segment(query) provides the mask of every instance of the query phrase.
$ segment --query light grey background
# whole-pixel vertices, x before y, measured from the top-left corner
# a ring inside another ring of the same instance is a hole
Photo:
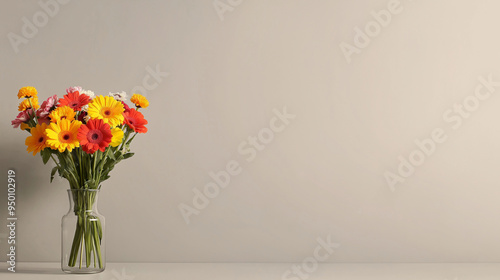
[[[356,27],[364,28],[373,18],[370,12],[385,9],[390,1],[235,1],[220,0],[233,8],[219,17],[212,1],[72,1],[60,6],[60,11],[16,52],[6,35],[12,32],[21,35],[24,17],[31,21],[34,14],[42,10],[37,1],[3,1],[0,11],[1,59],[1,169],[5,177],[9,167],[17,170],[18,261],[59,261],[60,219],[68,209],[67,183],[59,179],[49,185],[50,166],[42,166],[41,159],[25,152],[25,134],[9,125],[17,113],[17,90],[24,86],[36,86],[41,100],[53,94],[63,95],[66,87],[80,85],[99,94],[123,90],[130,94],[156,67],[170,74],[145,93],[151,104],[144,113],[149,122],[149,132],[136,138],[133,147],[136,156],[118,166],[103,187],[99,207],[107,219],[107,243],[108,261],[133,262],[295,262],[312,255],[318,238],[330,238],[341,245],[328,260],[332,262],[500,262],[500,227],[497,216],[500,211],[500,95],[500,88],[487,99],[455,130],[442,114],[474,93],[480,75],[500,81],[499,1],[401,1],[402,12],[392,15],[391,22],[348,62],[339,45],[343,42],[353,44]],[[210,181],[209,172],[222,170],[231,159],[240,163],[243,171],[186,225],[178,207],[180,203],[192,204],[193,188],[201,189]],[[392,192],[383,175],[388,171],[397,174],[400,154],[406,158],[417,148],[415,140],[429,137],[435,128],[442,128],[448,137],[422,165]],[[240,143],[269,125],[274,109],[283,109],[297,116],[249,163],[238,150]],[[0,223],[6,220],[6,189],[0,193]],[[0,260],[6,260],[5,227],[0,227]]]

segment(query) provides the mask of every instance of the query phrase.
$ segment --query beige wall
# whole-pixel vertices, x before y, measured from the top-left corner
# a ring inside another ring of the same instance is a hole
[[[100,209],[108,221],[108,261],[200,262],[266,262],[299,261],[313,254],[319,238],[340,244],[326,261],[337,262],[413,261],[418,262],[500,262],[499,222],[500,204],[500,85],[500,51],[498,1],[289,1],[259,1],[219,0],[219,15],[212,1],[73,1],[61,5],[43,27],[43,10],[37,1],[4,1],[0,13],[1,55],[1,169],[5,177],[9,167],[17,169],[18,253],[20,261],[55,261],[59,260],[60,218],[67,210],[66,183],[60,179],[49,185],[50,166],[43,166],[40,158],[25,153],[24,134],[9,125],[16,113],[18,88],[35,85],[41,97],[64,94],[65,87],[80,85],[101,94],[143,87],[152,105],[145,112],[150,132],[137,138],[133,146],[137,156],[119,165],[101,191]],[[210,173],[228,169],[234,174],[224,189],[215,188]],[[194,207],[193,198],[202,205],[186,222],[178,207]],[[39,26],[37,31],[23,35],[24,17],[32,23],[34,14]],[[6,220],[6,191],[0,193],[0,222]],[[3,228],[0,232],[1,260],[5,260],[6,242]],[[23,37],[21,44],[13,46],[8,37],[11,32]],[[212,198],[195,198],[196,190],[203,192],[206,185]],[[283,121],[277,115],[285,109],[291,116]],[[391,176],[396,184],[391,188],[384,176]],[[257,147],[248,142],[260,134]]]

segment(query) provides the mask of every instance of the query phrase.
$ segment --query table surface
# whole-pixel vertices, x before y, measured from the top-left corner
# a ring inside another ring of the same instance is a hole
[[[312,263],[308,265],[284,263],[108,263],[105,271],[99,274],[83,275],[71,275],[63,273],[60,269],[59,263],[17,263],[15,274],[8,271],[6,263],[1,263],[0,268],[0,279],[27,279],[31,280],[42,279],[68,279],[72,278],[80,280],[84,279],[107,280],[127,280],[172,279],[181,280],[186,279],[193,280],[197,279],[210,280],[238,279],[279,280],[305,280],[335,279],[342,280],[393,280],[467,280],[500,279],[500,263],[479,263],[473,264],[469,263],[433,264],[412,264],[404,263],[396,264],[382,263],[378,264],[330,263],[321,263],[316,266]]]

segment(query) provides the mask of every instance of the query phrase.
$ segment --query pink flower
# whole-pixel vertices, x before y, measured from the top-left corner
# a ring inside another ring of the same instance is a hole
[[[71,87],[67,89],[66,88],[66,92],[69,94],[70,93],[76,92],[80,92],[82,91],[82,87],[80,86],[73,86],[75,87]]]
[[[120,102],[123,104],[125,110],[124,113],[127,112],[131,111],[130,110],[130,107],[123,101]]]
[[[38,118],[38,122],[39,124],[46,123],[48,126],[50,123],[50,119],[48,115],[47,116],[41,117]]]
[[[53,95],[53,96],[48,98],[47,100],[43,102],[40,108],[37,112],[37,115],[40,119],[49,115],[52,108],[56,105],[57,101],[58,100],[57,95]]]
[[[22,123],[26,122],[32,118],[29,116],[33,116],[33,111],[32,109],[28,109],[19,113],[15,120],[14,120],[11,122],[14,128],[18,128]]]

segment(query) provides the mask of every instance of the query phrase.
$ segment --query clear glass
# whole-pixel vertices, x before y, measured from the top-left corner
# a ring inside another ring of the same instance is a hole
[[[70,189],[68,191],[70,206],[68,213],[62,219],[62,245],[61,266],[63,271],[67,273],[98,273],[104,271],[106,263],[105,258],[105,218],[98,213],[97,206],[98,196],[99,190],[92,189],[88,190],[82,190]]]

